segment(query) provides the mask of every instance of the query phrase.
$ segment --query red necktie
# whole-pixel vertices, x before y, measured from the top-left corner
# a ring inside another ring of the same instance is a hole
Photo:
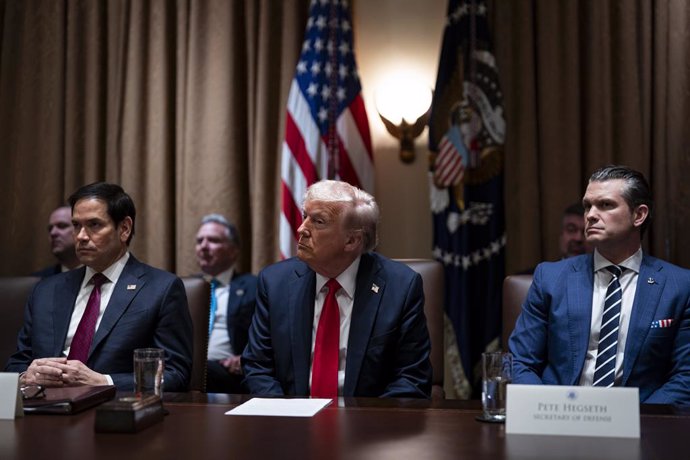
[[[336,293],[341,287],[336,279],[330,279],[326,284],[328,289],[319,320],[314,349],[314,356],[312,366],[312,375],[311,396],[317,398],[338,398],[338,375],[340,331],[340,312],[336,297]]]
[[[100,312],[101,290],[101,285],[109,280],[102,273],[95,273],[90,281],[94,286],[89,297],[86,308],[80,321],[71,344],[68,359],[75,359],[80,361],[86,363],[94,334],[97,320]]]

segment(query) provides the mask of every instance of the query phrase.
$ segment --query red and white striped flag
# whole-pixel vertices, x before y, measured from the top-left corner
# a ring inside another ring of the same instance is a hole
[[[282,189],[282,209],[280,225],[280,249],[282,258],[290,258],[296,253],[297,231],[302,221],[301,205],[305,191],[313,183],[323,179],[335,179],[344,181],[373,193],[374,174],[370,132],[353,50],[353,36],[348,2],[341,0],[312,0],[302,50],[288,97],[285,136],[282,151],[281,169]]]

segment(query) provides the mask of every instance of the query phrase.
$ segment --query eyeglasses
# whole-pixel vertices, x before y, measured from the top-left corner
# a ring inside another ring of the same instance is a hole
[[[41,385],[28,385],[20,388],[21,393],[24,400],[37,399],[45,397],[45,388]]]

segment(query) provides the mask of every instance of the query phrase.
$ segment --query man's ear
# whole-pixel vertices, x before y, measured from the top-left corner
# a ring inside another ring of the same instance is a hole
[[[649,209],[647,205],[643,204],[637,206],[633,212],[633,225],[636,227],[640,227],[644,222],[647,218],[649,214]]]
[[[363,231],[361,229],[349,231],[345,244],[345,250],[348,252],[361,252],[363,243]]]
[[[129,238],[131,234],[133,222],[130,216],[128,216],[123,219],[118,226],[119,235],[121,242],[126,243]]]

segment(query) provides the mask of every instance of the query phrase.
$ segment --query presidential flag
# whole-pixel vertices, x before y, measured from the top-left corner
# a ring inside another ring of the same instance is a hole
[[[312,0],[305,36],[295,74],[288,97],[285,135],[282,151],[281,169],[282,187],[282,209],[280,225],[280,249],[282,258],[292,257],[296,252],[297,230],[302,221],[301,205],[305,191],[313,183],[323,179],[334,179],[341,180],[373,193],[374,171],[370,132],[353,50],[353,33],[348,2],[341,0]]]
[[[434,230],[433,253],[445,266],[446,312],[455,342],[446,352],[456,392],[464,397],[476,396],[481,375],[481,352],[498,348],[501,326],[501,290],[504,273],[505,232],[503,195],[504,143],[505,125],[496,65],[490,44],[486,4],[479,0],[450,0],[430,120],[430,150],[435,153],[430,174],[431,205]]]

